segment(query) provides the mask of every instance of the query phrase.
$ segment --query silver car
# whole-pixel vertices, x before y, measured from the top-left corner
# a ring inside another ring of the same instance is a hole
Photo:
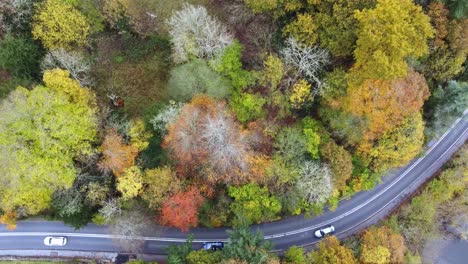
[[[49,236],[44,239],[44,244],[47,246],[65,246],[67,242],[67,238],[65,237],[55,237]]]
[[[333,225],[329,225],[331,226],[328,226],[318,230],[316,230],[314,234],[316,238],[321,238],[325,236],[326,235],[331,234],[335,232],[335,227]]]

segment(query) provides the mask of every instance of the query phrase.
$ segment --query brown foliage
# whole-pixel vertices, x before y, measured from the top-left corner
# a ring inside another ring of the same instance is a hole
[[[1,224],[5,224],[8,230],[12,230],[16,229],[16,213],[13,211],[8,211],[1,215],[0,218],[0,222]]]
[[[131,145],[124,144],[123,139],[115,130],[111,129],[112,130],[108,130],[100,149],[103,155],[98,165],[100,169],[113,172],[115,176],[119,176],[128,168],[132,167],[134,164],[134,160],[138,153],[138,149]]]
[[[449,11],[442,2],[432,2],[429,6],[428,15],[430,16],[432,25],[436,31],[434,42],[436,47],[441,47],[445,46],[444,40],[448,34],[448,17]]]
[[[180,192],[176,194],[172,197],[167,200],[164,204],[161,213],[161,223],[179,228],[183,231],[188,231],[192,227],[196,227],[198,224],[198,211],[203,204],[204,200],[197,188],[193,187],[185,192]]]
[[[346,182],[351,176],[353,168],[351,155],[343,147],[338,145],[331,139],[321,147],[321,153],[324,159],[330,167],[333,177],[333,186],[338,190],[342,190],[346,186]]]

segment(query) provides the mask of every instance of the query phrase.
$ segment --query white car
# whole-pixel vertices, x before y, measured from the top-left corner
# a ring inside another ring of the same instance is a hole
[[[314,235],[318,238],[321,238],[328,234],[331,234],[335,232],[335,227],[332,225],[326,227],[315,231]]]
[[[224,247],[224,243],[222,242],[205,242],[207,243],[203,243],[203,249],[206,250],[213,250],[211,251],[222,250]]]
[[[44,244],[47,246],[65,246],[67,242],[67,238],[65,237],[53,237],[49,236],[44,239]]]

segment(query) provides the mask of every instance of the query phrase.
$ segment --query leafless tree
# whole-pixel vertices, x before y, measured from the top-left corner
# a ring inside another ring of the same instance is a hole
[[[181,10],[175,12],[167,22],[174,52],[173,57],[175,62],[179,63],[188,60],[189,56],[193,55],[197,57],[211,59],[222,52],[226,47],[232,43],[233,37],[228,32],[225,26],[216,19],[209,15],[205,7],[199,6],[195,6],[186,4]]]
[[[216,171],[221,174],[225,174],[234,168],[244,171],[248,168],[244,158],[248,155],[247,145],[242,134],[238,130],[237,126],[232,117],[227,115],[224,109],[220,109],[212,116],[208,116],[202,125],[203,132],[202,135],[202,139],[203,143],[207,149],[209,164],[211,164]]]
[[[15,28],[23,28],[27,24],[31,17],[33,13],[34,4],[38,0],[0,0],[0,36],[2,30],[6,33],[13,31],[15,31]]]
[[[113,198],[104,202],[103,206],[99,211],[100,215],[101,213],[106,221],[106,222],[110,222],[116,217],[121,215],[121,209],[120,207],[117,199]]]
[[[299,170],[299,178],[296,184],[297,189],[303,198],[304,198],[310,203],[324,203],[331,194],[332,190],[331,173],[328,167],[318,162],[310,161],[305,161],[302,165]]]
[[[286,65],[295,69],[296,73],[295,80],[299,77],[304,77],[315,83],[313,91],[314,94],[320,94],[324,85],[320,78],[320,74],[325,66],[330,63],[329,58],[329,54],[326,49],[322,49],[316,46],[310,47],[302,44],[291,38],[286,39],[285,47],[281,51],[283,59]]]
[[[53,50],[47,53],[43,60],[41,64],[41,68],[43,71],[54,68],[61,68],[69,71],[72,77],[80,82],[81,86],[91,87],[94,85],[94,81],[91,75],[91,65],[90,61],[85,58],[80,52],[72,51],[67,51],[63,49],[56,49],[58,50]]]
[[[131,209],[133,210],[123,212],[120,216],[116,217],[111,223],[109,227],[110,233],[115,236],[113,239],[114,243],[124,252],[129,253],[138,253],[142,251],[144,246],[145,242],[142,238],[148,230],[151,230],[152,224],[151,220],[140,210],[136,209]]]

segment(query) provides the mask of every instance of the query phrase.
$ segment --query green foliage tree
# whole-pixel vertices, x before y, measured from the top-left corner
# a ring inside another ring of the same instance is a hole
[[[205,93],[215,98],[222,98],[228,95],[230,88],[229,81],[212,70],[204,61],[197,59],[187,63],[176,67],[171,70],[170,77],[168,84],[168,91],[171,98],[180,101],[188,101],[197,94]]]
[[[234,41],[233,43],[224,49],[223,54],[219,58],[215,58],[212,63],[214,68],[217,72],[222,74],[228,77],[231,81],[233,88],[239,91],[243,89],[252,83],[252,77],[250,73],[242,68],[241,56],[242,56],[243,47],[238,41]]]
[[[25,37],[19,37],[15,38],[11,36],[7,36],[6,38],[0,40],[0,68],[6,69],[11,74],[16,77],[25,78],[36,77],[39,72],[39,63],[42,56],[41,51],[37,44],[32,39]]]
[[[279,3],[279,1],[277,0],[244,0],[245,4],[251,8],[253,12],[258,13],[267,12],[265,11],[270,11],[278,7]]]
[[[81,88],[77,82],[65,77],[68,72],[54,71],[44,73],[45,86],[38,86],[31,90],[19,87],[0,103],[1,113],[0,120],[0,172],[2,176],[0,191],[0,207],[7,211],[21,207],[29,214],[35,214],[49,207],[52,195],[55,190],[70,188],[76,176],[74,165],[74,158],[80,155],[90,153],[91,145],[96,135],[95,109],[88,103],[94,101],[94,95],[84,88]]]
[[[284,259],[285,263],[292,264],[304,264],[308,263],[306,261],[305,251],[304,248],[295,246],[292,246],[286,251],[284,255]]]
[[[173,264],[183,264],[187,263],[187,256],[193,251],[192,246],[192,242],[195,236],[191,235],[190,234],[187,238],[186,242],[183,243],[178,245],[174,244],[172,244],[167,248],[166,252],[168,255],[167,259],[168,263]]]
[[[405,76],[407,71],[407,66],[405,60],[408,56],[420,57],[428,53],[428,48],[426,42],[427,38],[432,37],[434,33],[430,23],[429,17],[424,14],[420,6],[416,5],[410,0],[377,0],[377,4],[375,8],[355,11],[355,18],[359,21],[357,47],[354,52],[356,62],[352,69],[353,75],[353,81],[359,82],[365,79],[393,79]]]
[[[39,4],[34,19],[32,31],[34,39],[41,40],[44,46],[51,49],[63,48],[69,50],[73,48],[80,47],[87,45],[90,27],[84,16],[70,4],[62,0],[47,0]]]
[[[441,47],[432,52],[424,62],[422,66],[422,71],[427,78],[443,82],[451,79],[455,77],[461,73],[465,70],[464,64],[468,51],[464,51],[458,52],[450,48],[446,47]]]
[[[465,18],[468,17],[468,4],[466,1],[462,0],[443,0],[443,1],[449,8],[453,17],[454,17],[457,19]]]
[[[216,264],[221,263],[222,259],[222,254],[219,250],[214,252],[205,250],[201,250],[193,251],[188,254],[186,258],[188,264]]]
[[[431,107],[428,112],[428,116],[429,122],[428,121],[427,131],[430,136],[436,137],[442,135],[449,126],[454,122],[456,118],[460,117],[468,106],[468,83],[466,82],[449,81],[446,87],[439,86],[433,93],[428,104]]]
[[[296,127],[284,127],[278,134],[275,139],[274,146],[276,150],[276,154],[280,156],[284,161],[292,163],[296,163],[302,159],[303,159],[308,150],[307,147],[307,142],[305,137],[303,133],[300,128]]]
[[[263,235],[258,231],[254,233],[250,231],[246,224],[242,224],[241,226],[231,231],[227,231],[229,234],[230,243],[227,243],[223,251],[223,259],[234,259],[240,261],[244,261],[247,263],[251,263],[266,264],[268,259],[269,251],[272,247],[272,244],[268,241],[264,240]]]
[[[250,223],[258,223],[269,220],[274,220],[279,212],[281,211],[281,205],[277,198],[271,195],[266,187],[262,188],[255,183],[251,183],[246,185],[238,187],[230,186],[228,188],[228,193],[234,200],[230,206],[232,212],[236,215],[243,216]]]
[[[265,116],[266,112],[263,108],[264,104],[266,103],[266,99],[265,99],[260,96],[255,94],[245,93],[236,93],[231,97],[230,106],[234,111],[236,115],[238,120],[243,123],[257,119]]]
[[[266,59],[264,62],[264,69],[260,72],[259,81],[261,85],[268,86],[272,92],[273,91],[274,91],[279,84],[282,79],[283,78],[285,69],[284,70],[284,65],[281,59],[274,55],[270,54]]]

